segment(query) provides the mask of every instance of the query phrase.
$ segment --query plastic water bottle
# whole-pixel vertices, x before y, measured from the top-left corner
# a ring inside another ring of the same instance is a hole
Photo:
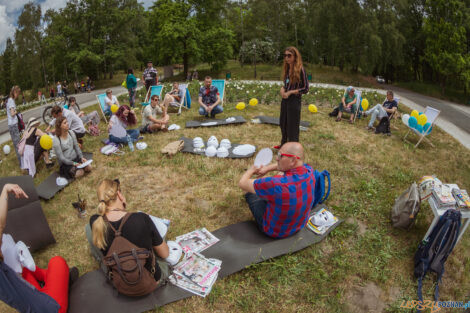
[[[127,139],[129,148],[131,152],[134,152],[134,146],[132,140],[132,138],[128,135],[127,134]]]

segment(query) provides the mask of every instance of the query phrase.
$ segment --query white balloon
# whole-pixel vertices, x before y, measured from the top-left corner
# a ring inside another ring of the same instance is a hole
[[[8,155],[11,151],[11,149],[9,145],[5,145],[3,148],[3,151],[5,155]]]
[[[407,127],[408,125],[408,121],[410,117],[410,115],[408,114],[404,114],[402,117],[402,121]]]

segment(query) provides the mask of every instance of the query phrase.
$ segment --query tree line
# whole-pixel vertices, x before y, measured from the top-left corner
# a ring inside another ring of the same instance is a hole
[[[447,86],[467,91],[470,83],[470,0],[237,0],[157,0],[147,10],[136,0],[69,0],[64,8],[42,12],[40,5],[30,2],[25,5],[20,15],[14,37],[7,40],[5,49],[0,56],[0,91],[7,92],[13,84],[18,84],[24,89],[39,89],[60,80],[74,81],[86,76],[96,79],[112,78],[114,73],[129,68],[142,68],[148,59],[158,65],[183,64],[185,76],[190,65],[202,62],[210,64],[213,70],[222,70],[229,59],[238,59],[241,63],[262,62],[281,63],[283,48],[292,45],[298,47],[306,62],[337,67],[341,70],[384,76],[390,80],[438,82],[444,92]]]

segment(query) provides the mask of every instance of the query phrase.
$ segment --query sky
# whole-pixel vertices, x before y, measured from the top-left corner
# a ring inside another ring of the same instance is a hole
[[[56,10],[65,7],[67,0],[0,0],[0,54],[4,51],[6,42],[9,37],[13,39],[17,23],[18,16],[19,16],[25,4],[31,1],[40,4],[43,13],[50,9]],[[152,4],[154,0],[139,0],[139,2],[143,3],[144,7],[147,8]]]

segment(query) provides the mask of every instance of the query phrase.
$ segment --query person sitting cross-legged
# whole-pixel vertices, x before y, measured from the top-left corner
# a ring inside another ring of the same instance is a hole
[[[209,115],[214,119],[215,115],[223,112],[223,108],[220,104],[221,102],[219,94],[217,87],[212,86],[212,79],[210,76],[206,76],[204,82],[204,86],[200,88],[198,100],[200,106],[199,110],[199,114],[208,117]]]
[[[374,128],[373,126],[376,119],[381,119],[384,117],[390,118],[391,115],[397,111],[398,105],[396,101],[394,100],[394,96],[393,91],[389,90],[387,93],[387,98],[383,104],[378,104],[363,113],[366,116],[371,116],[368,126],[365,128],[368,130],[373,130]]]
[[[137,120],[134,111],[130,109],[130,107],[126,105],[121,105],[118,110],[111,118],[108,125],[109,139],[112,142],[118,144],[123,144],[137,141],[140,133],[138,129],[126,129],[130,126],[136,125]]]
[[[158,130],[166,131],[169,121],[169,115],[167,112],[168,106],[164,104],[160,106],[158,94],[151,97],[151,103],[145,107],[142,113],[142,126],[141,133],[151,133]],[[162,115],[161,119],[157,119],[157,113]]]
[[[290,236],[296,233],[304,227],[308,221],[310,210],[313,204],[313,195],[315,184],[314,172],[311,166],[304,164],[304,150],[301,144],[296,142],[287,142],[279,150],[277,156],[277,162],[269,165],[260,167],[253,166],[244,173],[239,182],[239,187],[246,192],[245,197],[251,211],[260,230],[267,235],[274,238],[282,238]],[[270,177],[262,177],[272,171],[279,171],[284,174]],[[252,179],[252,175],[258,175],[259,179]]]

